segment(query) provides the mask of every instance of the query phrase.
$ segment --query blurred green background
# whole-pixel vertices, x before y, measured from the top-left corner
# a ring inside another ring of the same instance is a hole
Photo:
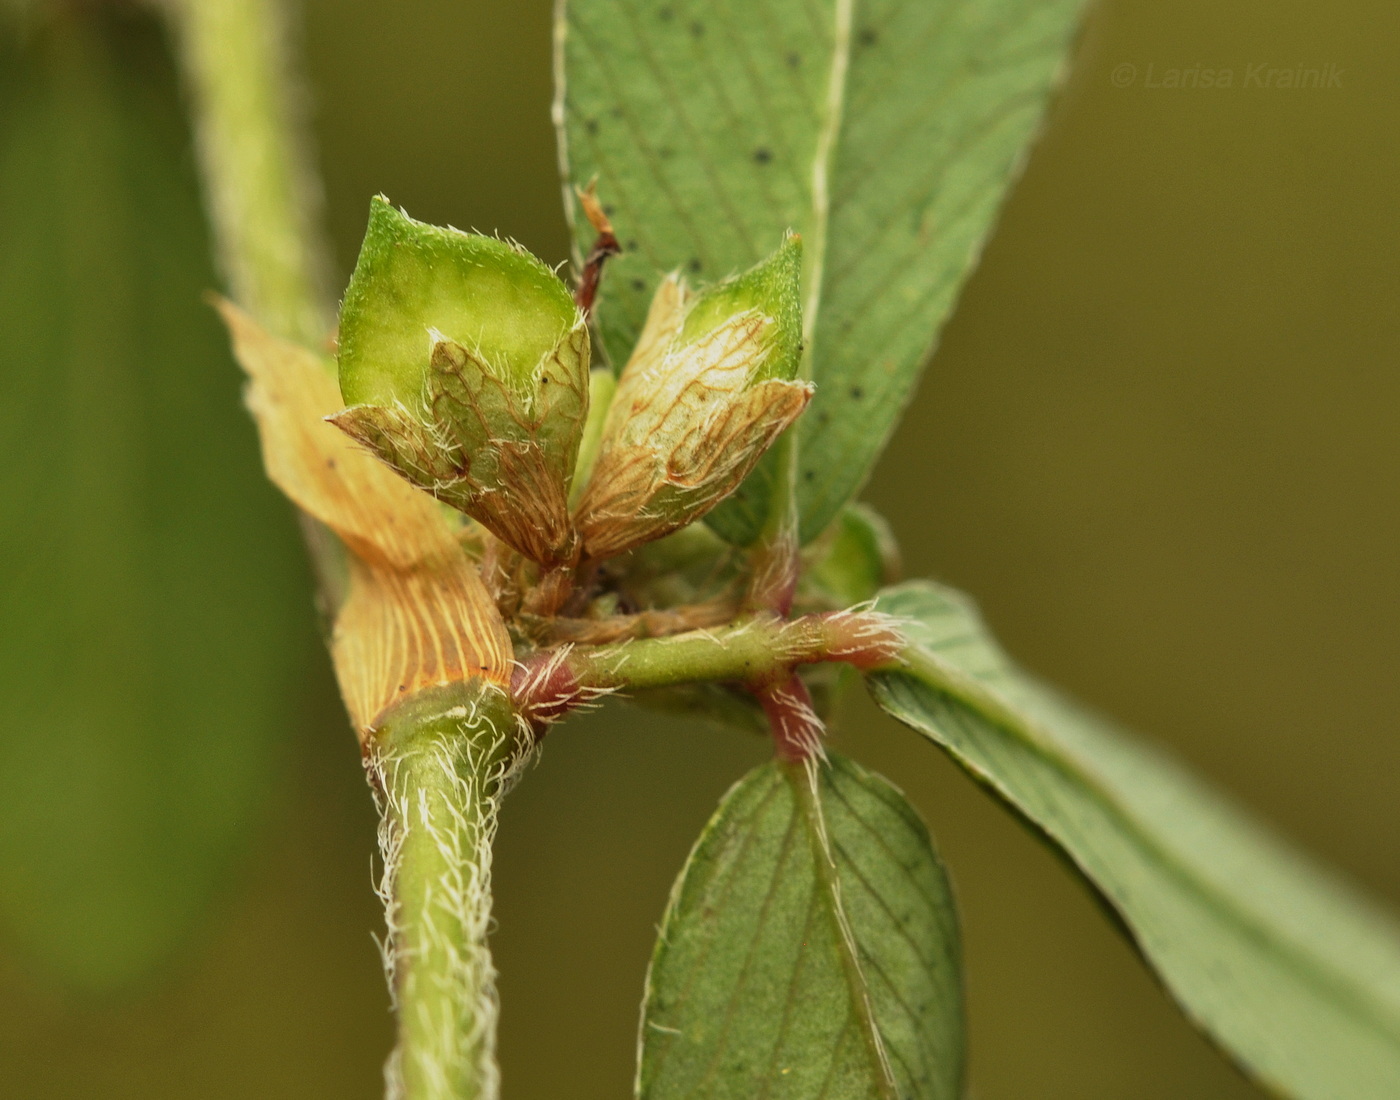
[[[1068,86],[867,496],[894,523],[910,575],[932,575],[973,592],[1007,645],[1031,668],[1158,739],[1302,844],[1393,904],[1400,904],[1400,568],[1400,221],[1394,210],[1400,167],[1400,8],[1384,0],[1307,3],[1105,0],[1091,14]],[[62,991],[12,949],[0,946],[0,1075],[7,1098],[374,1098],[391,1036],[370,886],[374,820],[353,744],[323,660],[305,683],[270,811],[202,929],[161,973],[135,990],[96,998]],[[651,938],[674,873],[722,791],[765,752],[756,740],[616,710],[562,727],[507,804],[496,864],[503,1070],[508,1097],[619,1097],[630,1090],[637,1008]],[[979,1100],[1237,1098],[1259,1095],[1191,1031],[1058,861],[930,749],[854,699],[836,735],[843,749],[894,778],[924,812],[956,877],[966,929],[974,1094]],[[381,190],[420,219],[512,235],[552,262],[567,256],[551,133],[549,0],[309,0],[301,30],[339,273],[349,272],[370,195]],[[1341,87],[1289,90],[1241,86],[1247,68],[1337,65]],[[1232,68],[1233,89],[1153,88],[1170,68]]]

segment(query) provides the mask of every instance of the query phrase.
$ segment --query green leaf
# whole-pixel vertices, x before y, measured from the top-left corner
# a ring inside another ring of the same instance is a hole
[[[805,611],[808,605],[822,610],[848,607],[874,599],[881,588],[899,579],[900,569],[899,549],[887,522],[869,506],[857,502],[846,507],[838,519],[809,551],[810,561],[805,563],[799,582],[799,603]]]
[[[999,650],[965,597],[925,581],[892,588],[880,600],[880,609],[913,620],[917,651],[904,670],[870,676],[873,696],[889,713],[945,748],[959,763],[1062,849],[1104,898],[1187,1015],[1255,1077],[1282,1095],[1310,1100],[1378,1100],[1400,1096],[1400,933],[1393,921],[1318,870],[1162,755],[1077,708],[1019,672]]]
[[[770,763],[755,769],[730,791],[707,826],[674,889],[650,967],[641,1033],[638,1096],[645,1100],[674,1098],[891,1098],[956,1100],[961,1094],[964,1053],[959,938],[949,883],[921,821],[896,788],[850,761],[836,756],[813,770]]]
[[[799,499],[804,540],[820,533],[864,482],[903,409],[923,361],[975,261],[1061,70],[1080,0],[753,0],[566,0],[558,33],[560,85],[557,113],[562,161],[573,185],[598,177],[598,191],[624,249],[603,279],[597,314],[604,344],[616,364],[626,361],[660,272],[679,268],[692,279],[716,280],[765,256],[789,227],[804,234],[807,371],[818,392],[800,424]],[[757,533],[738,518],[764,509],[764,467],[721,518],[726,536]],[[592,233],[570,210],[581,251]]]
[[[23,43],[0,40],[0,450],[0,623],[0,751],[6,790],[0,801],[0,921],[7,936],[60,976],[85,987],[108,988],[141,975],[188,932],[255,824],[293,715],[293,685],[309,653],[305,588],[290,517],[262,476],[253,427],[240,405],[238,375],[217,320],[200,295],[215,283],[175,73],[151,19],[64,10]]]

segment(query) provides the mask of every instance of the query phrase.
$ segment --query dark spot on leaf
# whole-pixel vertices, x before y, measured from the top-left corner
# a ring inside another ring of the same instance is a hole
[[[852,386],[849,392],[852,399],[859,400],[863,398],[864,394],[863,389],[859,386]]]
[[[696,273],[700,272],[702,268],[702,264],[699,258],[691,258],[687,266],[688,266],[689,270]]]
[[[795,69],[800,67],[802,59],[800,53],[794,51],[788,53],[785,58],[787,65],[791,68]]]
[[[659,158],[665,160],[671,159],[674,155],[674,149],[670,147],[660,147],[657,151]]]
[[[609,113],[612,117],[621,119],[624,115],[624,109],[620,106],[616,106],[610,109]]]
[[[859,31],[857,38],[858,44],[863,47],[870,47],[875,45],[879,39],[879,34],[876,29],[867,27]]]
[[[635,278],[631,280],[630,284],[633,289],[638,292],[643,292],[646,288],[646,284],[644,280],[639,278]]]
[[[810,482],[815,480],[816,474],[816,470],[809,469],[804,472],[804,480]]]
[[[610,218],[615,214],[615,206],[608,204],[604,204],[602,208],[604,213]]]
[[[703,24],[697,21],[691,24],[690,28],[692,35],[696,38],[700,38],[704,36],[705,32],[705,28]]]
[[[668,7],[664,7],[658,10],[658,18],[663,22],[670,22],[673,18],[673,11]]]
[[[587,118],[585,121],[585,128],[589,134],[596,134],[599,126],[597,119],[593,118]]]
[[[637,251],[639,246],[637,241],[634,239],[626,242],[625,249],[629,252],[633,252]]]
[[[824,425],[830,422],[831,416],[827,410],[823,409],[817,413],[816,418],[818,423]]]
[[[765,147],[758,147],[753,152],[752,157],[756,164],[765,165],[772,161],[772,154],[770,150]]]

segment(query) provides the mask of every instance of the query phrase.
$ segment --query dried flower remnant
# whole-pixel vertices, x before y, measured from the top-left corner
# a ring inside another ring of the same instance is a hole
[[[604,266],[608,259],[621,254],[622,250],[608,215],[596,197],[596,179],[585,188],[576,188],[576,193],[586,218],[595,230],[597,235],[584,261],[575,293],[575,300],[579,307],[586,315],[592,312]]]
[[[547,565],[570,565],[578,559],[578,539],[568,513],[568,495],[588,408],[589,342],[585,321],[564,284],[541,261],[499,239],[416,223],[380,197],[374,201],[362,251],[342,308],[339,365],[342,396],[351,405],[330,419],[408,480],[473,518],[521,554]]]
[[[600,452],[575,513],[586,556],[595,560],[614,556],[693,523],[735,490],[766,450],[803,410],[813,393],[810,383],[793,381],[801,355],[800,277],[801,239],[790,233],[773,255],[749,271],[692,296],[676,274],[661,281],[634,352],[623,371],[604,426]]]

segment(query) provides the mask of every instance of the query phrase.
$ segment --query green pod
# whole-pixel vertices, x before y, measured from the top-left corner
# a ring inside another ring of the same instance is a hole
[[[577,540],[568,516],[568,497],[588,409],[589,340],[586,325],[566,286],[545,264],[521,249],[496,238],[418,223],[379,197],[373,201],[364,243],[340,313],[339,376],[342,395],[350,407],[332,420],[406,478],[475,519],[521,553],[548,565],[576,558]]]
[[[528,387],[539,364],[575,323],[577,311],[568,289],[541,260],[497,238],[419,223],[394,207],[383,195],[373,198],[362,248],[341,308],[338,363],[342,394],[347,404],[410,404],[426,390],[433,331],[477,353],[497,374],[522,388]]]
[[[800,282],[802,261],[801,237],[788,233],[774,253],[754,267],[693,295],[675,273],[660,283],[640,338],[620,377],[603,429],[599,454],[575,513],[586,556],[598,559],[615,556],[684,527],[702,517],[736,489],[768,449],[804,409],[813,392],[810,384],[795,381],[802,354]]]
[[[776,252],[749,271],[718,284],[705,292],[692,310],[682,333],[683,337],[717,321],[726,308],[742,308],[741,303],[760,301],[777,322],[768,332],[773,348],[761,369],[763,377],[791,379],[798,375],[803,353],[802,318],[800,293],[802,257],[799,237],[789,232]],[[704,518],[708,526],[730,543],[746,547],[757,538],[763,526],[778,474],[773,455],[764,455],[739,487]]]
[[[800,236],[789,231],[772,254],[748,270],[705,288],[693,299],[676,339],[677,346],[693,344],[742,313],[753,309],[771,320],[759,338],[763,355],[754,365],[750,378],[750,386],[769,379],[790,380],[797,376],[802,354],[802,309],[800,292],[802,265],[802,244]]]

